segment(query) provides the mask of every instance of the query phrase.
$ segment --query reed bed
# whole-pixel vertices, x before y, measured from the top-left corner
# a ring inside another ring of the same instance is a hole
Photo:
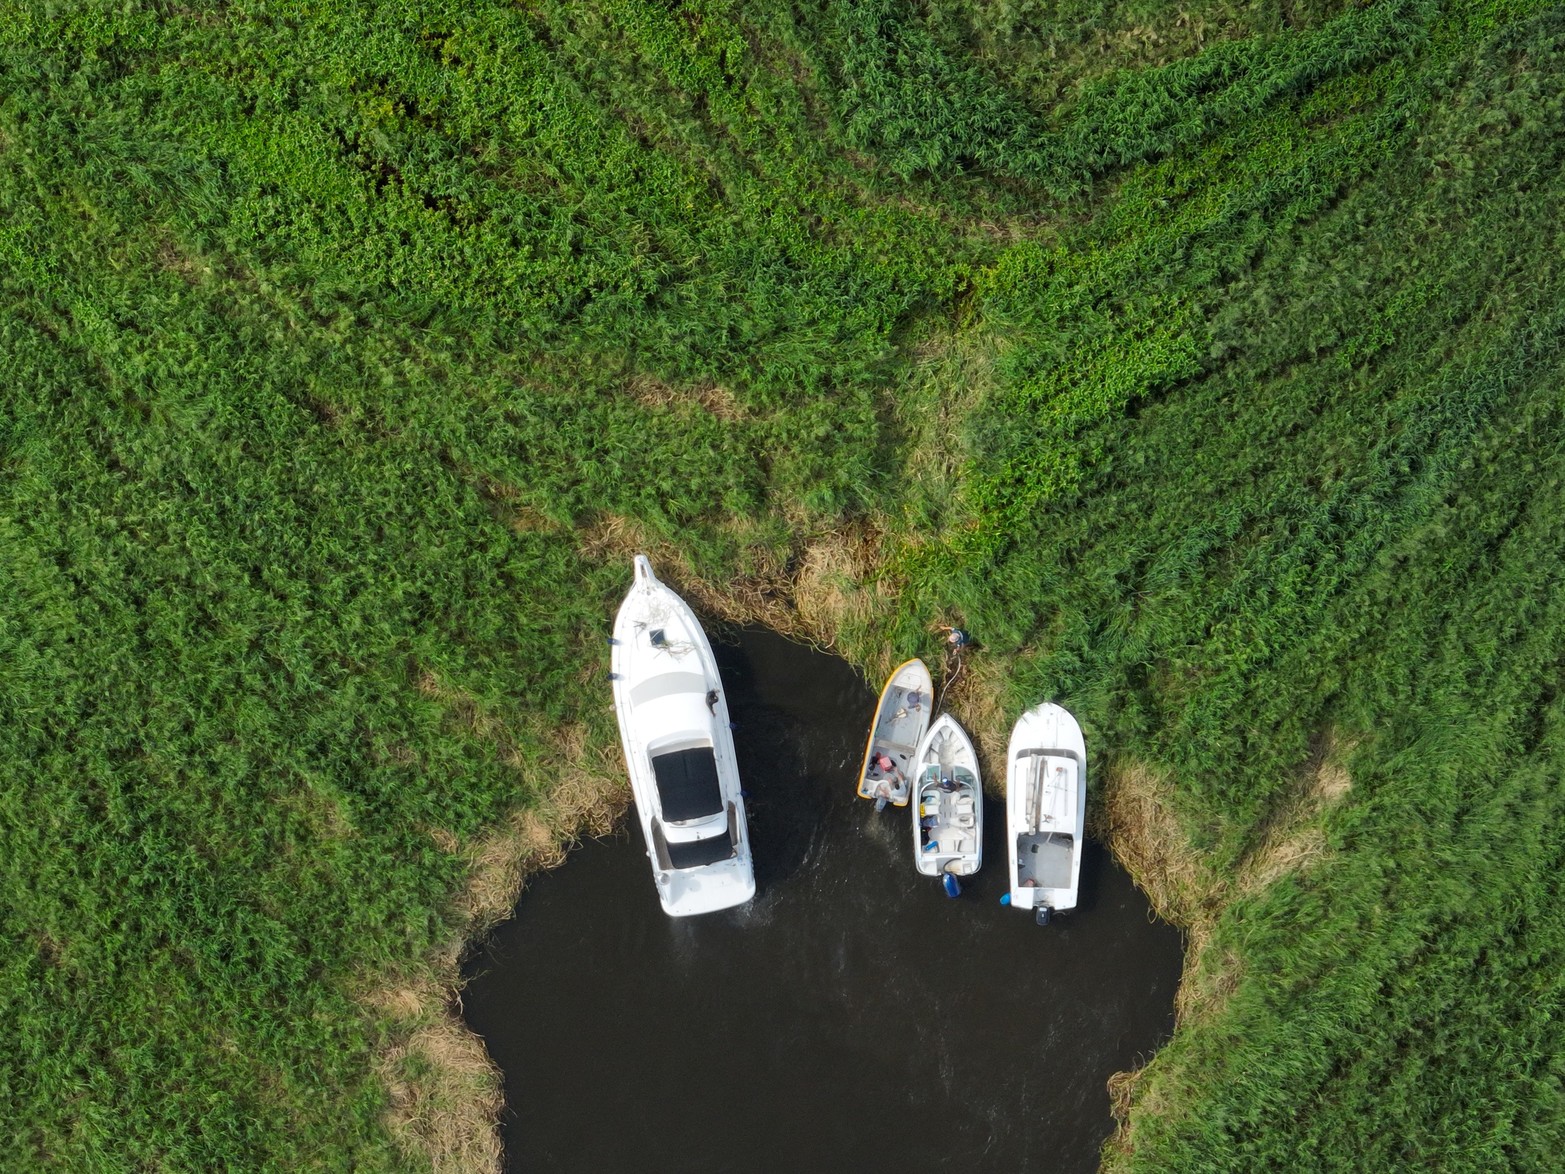
[[[1117,1170],[1552,1169],[1562,1126],[1561,673],[1565,634],[1562,377],[1565,15],[1529,0],[1059,5],[600,1],[363,3],[21,6],[0,27],[0,1078],[10,1164],[80,1169],[480,1168],[494,1164],[495,1074],[453,1022],[457,954],[572,837],[609,827],[623,802],[603,640],[634,550],[647,550],[711,617],[769,624],[847,655],[873,676],[915,653],[943,665],[942,626],[975,635],[951,694],[993,759],[1010,718],[1045,696],[1068,704],[1088,728],[1095,826],[1192,943],[1175,1038],[1116,1093],[1126,1123],[1105,1158]]]

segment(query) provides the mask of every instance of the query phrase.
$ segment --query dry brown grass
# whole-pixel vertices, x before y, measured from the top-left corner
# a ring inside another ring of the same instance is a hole
[[[1240,894],[1249,895],[1260,891],[1284,875],[1311,867],[1327,852],[1322,816],[1329,808],[1342,801],[1351,789],[1351,780],[1344,763],[1357,744],[1340,740],[1329,730],[1317,737],[1309,759],[1300,769],[1293,784],[1258,829],[1256,845],[1243,858],[1234,883]]]
[[[1100,760],[1097,783],[1098,801],[1090,810],[1088,832],[1106,845],[1148,896],[1156,915],[1186,928],[1199,921],[1219,880],[1211,874],[1190,842],[1174,811],[1172,782],[1141,763],[1108,757]]]
[[[1119,1130],[1124,1130],[1126,1122],[1130,1120],[1132,1107],[1137,1091],[1146,1071],[1145,1064],[1135,1068],[1115,1072],[1107,1079],[1106,1084],[1110,1100],[1111,1114],[1118,1125]]]
[[[381,1057],[376,1069],[389,1094],[386,1125],[401,1148],[413,1159],[426,1161],[437,1174],[473,1174],[501,1169],[501,1146],[495,1126],[503,1105],[501,1076],[479,1040],[453,1013],[431,1010],[429,995],[406,987],[378,1005],[384,1014],[402,1022],[392,1045]]]
[[[1091,833],[1105,843],[1147,894],[1157,915],[1183,928],[1187,935],[1186,968],[1175,1004],[1180,1023],[1215,1013],[1239,980],[1237,955],[1225,950],[1219,958],[1210,948],[1212,932],[1221,913],[1237,898],[1255,896],[1283,876],[1315,867],[1327,852],[1323,816],[1348,793],[1352,783],[1343,763],[1354,746],[1324,733],[1287,794],[1260,828],[1255,845],[1228,876],[1212,871],[1192,847],[1175,813],[1172,783],[1143,764],[1110,761],[1101,771],[1100,804],[1092,811]]]
[[[562,529],[557,523],[534,508],[523,503],[512,502],[504,516],[505,523],[518,533],[547,533]]]
[[[417,677],[416,686],[423,695],[440,702],[446,709],[449,721],[480,740],[499,744],[503,752],[514,752],[514,742],[500,720],[486,710],[478,700],[469,693],[444,681],[434,670],[425,668]]]
[[[213,271],[210,264],[190,254],[170,238],[163,238],[156,249],[155,258],[161,268],[178,276],[190,286],[197,286],[210,277]]]
[[[870,523],[804,533],[785,546],[779,546],[752,524],[738,520],[729,526],[743,553],[744,568],[738,576],[718,583],[696,573],[677,546],[657,538],[631,518],[606,513],[577,533],[582,555],[594,561],[626,561],[636,554],[647,554],[659,576],[704,613],[732,623],[764,625],[794,639],[825,649],[836,649],[844,634],[869,628],[876,608],[884,605],[889,587],[881,582],[875,570],[881,558],[882,534]]]
[[[510,914],[527,875],[563,864],[568,846],[584,835],[598,836],[611,833],[629,801],[629,788],[615,749],[589,746],[585,727],[575,724],[565,727],[558,736],[559,756],[547,789],[545,802],[539,807],[519,808],[502,824],[474,840],[466,849],[470,880],[459,901],[459,910],[468,923],[470,935],[484,932]]]
[[[729,390],[714,383],[705,383],[684,387],[675,387],[645,375],[632,378],[625,386],[626,393],[643,405],[654,409],[667,410],[685,407],[695,407],[725,421],[738,421],[748,414],[747,410]]]
[[[316,837],[323,841],[348,839],[358,834],[351,822],[340,799],[326,789],[307,782],[276,798],[279,806],[294,812],[306,822]]]
[[[463,464],[458,466],[463,476],[474,485],[493,516],[501,523],[517,533],[557,533],[566,527],[549,517],[527,501],[522,491],[516,486],[488,475],[469,465]]]

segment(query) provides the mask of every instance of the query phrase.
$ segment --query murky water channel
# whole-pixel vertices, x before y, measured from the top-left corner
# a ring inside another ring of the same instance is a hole
[[[853,779],[875,697],[847,664],[763,631],[745,631],[736,645],[714,642],[728,693],[756,858],[758,897],[743,909],[676,922],[661,914],[634,819],[619,838],[582,845],[562,868],[531,881],[515,914],[467,964],[466,1016],[505,1073],[507,1168],[518,1171],[774,1171],[839,1170],[1090,1171],[1112,1126],[1104,1080],[1150,1054],[1169,1034],[1182,948],[1176,929],[1149,921],[1147,902],[1101,847],[1087,846],[1081,909],[1045,928],[997,903],[1006,886],[1003,806],[988,801],[984,869],[954,902],[913,869],[908,811],[876,812],[853,795]]]

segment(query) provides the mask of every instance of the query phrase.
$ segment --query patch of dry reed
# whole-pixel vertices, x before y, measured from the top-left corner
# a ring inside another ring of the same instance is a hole
[[[1351,779],[1343,762],[1357,744],[1340,741],[1333,732],[1326,731],[1316,739],[1309,759],[1301,768],[1295,781],[1259,828],[1256,846],[1244,857],[1236,877],[1237,887],[1245,894],[1257,893],[1284,875],[1310,867],[1327,851],[1322,817],[1329,808],[1342,801],[1351,789]]]
[[[501,1146],[495,1126],[503,1105],[501,1076],[481,1043],[426,985],[423,989],[404,987],[387,990],[370,1003],[398,1023],[391,1046],[382,1053],[376,1070],[388,1091],[389,1105],[384,1119],[391,1134],[408,1156],[426,1161],[437,1174],[469,1174],[500,1170]]]
[[[651,408],[665,410],[689,406],[697,408],[725,421],[737,421],[747,416],[747,411],[730,390],[710,382],[683,387],[676,387],[642,374],[632,379],[626,384],[625,391],[640,404]]]
[[[885,604],[886,591],[875,572],[881,553],[881,533],[868,523],[809,533],[780,546],[753,524],[741,521],[729,524],[730,535],[742,551],[740,575],[718,582],[698,574],[680,548],[653,535],[649,529],[624,515],[603,514],[577,533],[582,555],[594,561],[629,561],[635,554],[647,554],[659,576],[701,612],[737,624],[761,624],[801,642],[825,649],[835,649],[844,633],[869,628],[877,607]]]

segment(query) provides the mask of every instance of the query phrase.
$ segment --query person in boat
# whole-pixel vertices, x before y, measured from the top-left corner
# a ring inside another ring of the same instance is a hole
[[[872,791],[876,812],[884,811],[887,805],[895,799],[897,788],[894,781],[889,778],[882,778]]]
[[[906,694],[904,707],[899,716],[904,716],[910,712],[917,712],[921,709],[923,702],[922,690],[912,690]]]
[[[943,776],[939,784],[941,791],[948,793],[956,792],[960,787],[957,782],[953,777],[947,776]]]
[[[871,792],[876,801],[876,811],[882,811],[890,800],[894,799],[904,780],[902,772],[891,758],[883,752],[873,752],[871,756],[866,778],[873,779],[878,771],[882,775]]]

